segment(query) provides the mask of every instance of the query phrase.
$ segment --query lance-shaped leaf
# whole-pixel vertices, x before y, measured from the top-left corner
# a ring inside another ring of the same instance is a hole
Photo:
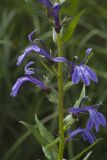
[[[88,160],[89,156],[91,155],[92,151],[90,151],[84,158],[83,160]]]
[[[36,115],[35,117],[36,123],[36,125],[32,125],[24,122],[21,122],[34,136],[41,145],[44,153],[48,160],[56,159],[54,160],[56,160],[57,155],[57,151],[54,150],[58,148],[56,148],[52,150],[51,150],[48,148],[46,146],[53,141],[54,141],[54,137],[53,136],[44,126],[38,119]]]
[[[37,126],[37,127],[39,130],[40,134],[46,142],[47,145],[44,146],[43,144],[42,148],[44,153],[46,157],[50,160],[55,159],[56,160],[57,156],[57,150],[56,152],[57,148],[56,146],[54,151],[54,149],[52,150],[48,149],[46,146],[52,142],[53,140],[54,142],[54,138],[52,134],[46,129],[42,123],[38,120],[37,115],[35,115],[35,119]]]
[[[92,144],[90,145],[81,152],[74,157],[75,158],[69,159],[72,160],[80,160],[81,156],[83,156],[83,154],[84,154],[88,151],[94,146],[101,140],[103,139],[99,139],[97,140]]]
[[[63,41],[65,42],[72,38],[74,32],[78,23],[81,16],[85,10],[83,10],[77,14],[73,19],[71,23],[69,25],[65,33],[64,34]]]
[[[83,88],[80,95],[79,99],[75,102],[74,107],[77,108],[78,108],[82,100],[85,96],[85,85],[83,85]]]
[[[51,89],[51,93],[47,95],[48,100],[54,104],[56,104],[54,105],[58,104],[58,94],[56,90],[52,87]]]
[[[37,115],[35,115],[35,118],[36,124],[41,136],[45,139],[47,144],[54,140],[54,138],[52,134],[46,129],[42,123],[38,120]]]
[[[41,136],[39,131],[36,125],[32,125],[22,121],[20,122],[30,131],[41,145],[46,145],[46,143],[45,139]]]

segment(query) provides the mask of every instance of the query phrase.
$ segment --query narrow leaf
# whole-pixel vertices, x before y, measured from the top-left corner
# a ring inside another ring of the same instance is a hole
[[[102,138],[98,140],[97,140],[92,144],[86,148],[81,152],[73,158],[70,160],[76,160],[80,159],[81,156],[94,146],[101,140],[102,140]]]
[[[46,147],[48,145],[48,141],[53,140],[53,136],[51,134],[42,124],[37,118],[37,117],[36,115],[36,119],[37,125],[35,126],[36,125],[31,125],[25,122],[21,122],[34,136],[41,145],[44,153],[45,155],[48,159],[49,160],[55,159],[56,160],[57,154],[54,150],[51,150]],[[38,127],[39,124],[39,129]],[[46,135],[47,133],[47,137]]]
[[[75,108],[78,108],[82,100],[85,96],[85,85],[83,85],[83,89],[82,90],[79,98],[74,105]]]
[[[64,92],[65,92],[70,89],[73,84],[71,81],[68,81],[66,85],[64,87]]]
[[[41,145],[46,145],[46,143],[42,136],[40,134],[38,128],[34,125],[29,124],[25,122],[21,121],[22,124],[31,132]]]
[[[84,158],[83,160],[88,160],[89,156],[91,155],[92,151],[90,151]]]
[[[55,159],[56,160],[57,156],[57,152],[55,150],[56,149],[57,151],[57,148],[58,147],[54,147],[56,148],[53,150],[48,149],[46,146],[50,143],[54,141],[54,138],[52,134],[46,129],[42,123],[38,120],[37,115],[35,115],[35,119],[36,121],[37,127],[39,130],[41,137],[45,140],[46,144],[41,146],[43,147],[42,148],[45,155],[49,160]]]
[[[59,142],[60,138],[59,137],[57,138],[49,144],[46,146],[49,150],[51,149]]]
[[[56,90],[52,87],[51,89],[51,93],[47,95],[48,100],[54,104],[56,104],[54,105],[58,104],[58,94]]]
[[[53,139],[54,141],[54,138],[52,134],[46,129],[42,123],[38,120],[37,115],[35,115],[35,120],[37,125],[37,129],[38,128],[41,135],[47,142],[47,144],[51,142]]]
[[[74,32],[78,23],[81,16],[85,10],[83,10],[77,14],[73,19],[71,23],[69,25],[65,33],[64,34],[63,41],[65,42],[72,38]]]

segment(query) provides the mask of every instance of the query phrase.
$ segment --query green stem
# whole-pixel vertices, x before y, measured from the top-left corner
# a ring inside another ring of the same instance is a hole
[[[63,76],[62,63],[58,63],[58,102],[59,118],[59,132],[60,140],[59,145],[58,160],[62,160],[63,159],[64,143],[64,137],[63,122]],[[62,41],[62,39],[60,33],[57,33],[57,40],[58,50],[58,54],[59,58],[61,56],[63,56]]]

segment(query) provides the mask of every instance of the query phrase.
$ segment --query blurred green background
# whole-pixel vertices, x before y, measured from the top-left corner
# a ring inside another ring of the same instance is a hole
[[[29,33],[35,29],[37,29],[37,37],[43,39],[51,49],[55,50],[55,47],[52,43],[52,34],[50,26],[45,19],[38,11],[36,6],[31,7],[30,4],[23,0],[13,1],[15,0],[1,0],[0,3],[0,160],[33,160],[39,159],[44,160],[43,154],[40,146],[36,140],[27,131],[19,122],[20,120],[28,122],[34,124],[34,117],[37,112],[39,119],[45,118],[57,109],[48,101],[44,93],[40,92],[37,88],[30,84],[27,84],[22,87],[19,95],[15,98],[10,97],[10,93],[12,86],[18,77],[23,74],[23,66],[16,67],[16,62],[17,58],[29,43],[27,37]],[[81,18],[72,40],[68,41],[64,46],[65,56],[71,59],[73,55],[77,55],[81,60],[81,52],[89,47],[93,48],[94,54],[91,59],[89,64],[96,72],[99,77],[99,84],[96,85],[94,84],[87,88],[87,94],[92,100],[93,104],[97,103],[101,100],[103,104],[101,111],[107,117],[107,52],[107,0],[89,0],[91,1],[83,0],[66,0],[66,2],[62,8],[62,12],[63,16],[65,15],[73,17],[79,11],[85,8],[85,13]],[[107,129],[101,128],[101,132],[99,133],[98,138],[102,137],[105,139],[100,142],[92,149],[93,153],[89,159],[98,160],[107,160]],[[68,159],[77,153],[79,153],[86,145],[81,139],[80,142],[75,141],[67,148],[65,152],[65,156],[69,154]],[[82,87],[74,86],[65,97],[65,102],[67,107],[72,106],[79,95],[81,88]],[[57,119],[53,119],[47,122],[46,127],[53,132],[55,132],[57,127]],[[32,1],[36,4],[36,0]]]

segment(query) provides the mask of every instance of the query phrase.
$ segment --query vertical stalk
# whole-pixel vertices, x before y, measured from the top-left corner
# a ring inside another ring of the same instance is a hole
[[[63,77],[62,64],[60,61],[58,64],[58,103],[59,119],[59,132],[60,140],[59,145],[58,160],[62,160],[63,158],[64,142],[64,138],[63,123]],[[59,58],[61,56],[63,56],[62,41],[62,39],[60,33],[57,33],[57,40],[58,50],[58,54]]]

